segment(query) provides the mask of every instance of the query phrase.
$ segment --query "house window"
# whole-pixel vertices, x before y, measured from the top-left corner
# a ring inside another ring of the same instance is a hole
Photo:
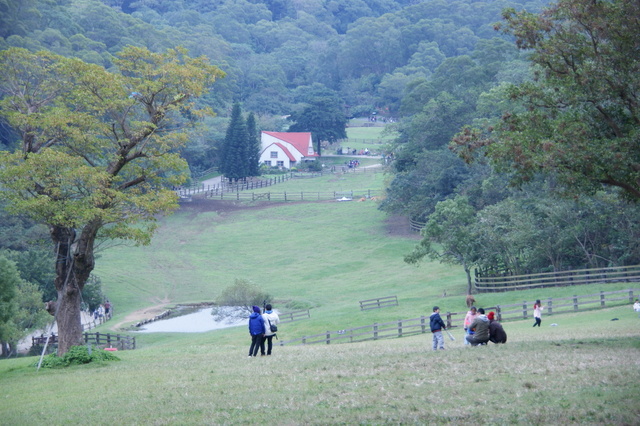
[[[280,167],[284,167],[284,161],[277,161],[277,166]]]
[[[278,152],[276,151],[271,151],[270,154],[270,158],[278,158]]]
[[[267,166],[271,167],[271,161],[266,160],[265,162],[264,160],[264,164]]]

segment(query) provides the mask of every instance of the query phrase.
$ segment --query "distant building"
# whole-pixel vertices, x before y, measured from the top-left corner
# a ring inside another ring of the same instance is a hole
[[[319,156],[314,151],[311,132],[269,132],[263,131],[261,134],[261,148],[260,163],[268,166],[285,168],[289,169],[307,160],[314,160]]]

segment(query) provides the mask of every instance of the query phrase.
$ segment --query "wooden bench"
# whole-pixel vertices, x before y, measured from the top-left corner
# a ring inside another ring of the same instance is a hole
[[[397,296],[390,296],[378,298],[359,301],[361,310],[377,309],[379,308],[391,306],[397,306],[398,304]]]

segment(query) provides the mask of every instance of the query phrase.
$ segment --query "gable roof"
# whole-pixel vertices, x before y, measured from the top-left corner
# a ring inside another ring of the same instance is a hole
[[[280,143],[274,143],[268,146],[270,146],[276,145],[277,146],[283,150],[284,154],[288,157],[291,162],[296,162],[296,159],[285,146]]]
[[[311,132],[275,132],[263,131],[263,133],[267,134],[273,137],[288,143],[294,146],[304,157],[312,156],[308,154],[310,141],[311,141]],[[314,156],[316,155],[314,150]]]

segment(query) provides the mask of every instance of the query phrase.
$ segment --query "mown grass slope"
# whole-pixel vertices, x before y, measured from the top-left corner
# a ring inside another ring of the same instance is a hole
[[[637,396],[640,391],[640,320],[629,306],[543,317],[543,328],[532,329],[532,320],[504,323],[510,339],[506,345],[471,348],[462,345],[462,331],[455,330],[456,342],[446,341],[447,351],[432,352],[430,334],[362,343],[276,347],[272,357],[248,358],[249,337],[245,327],[190,334],[156,333],[137,335],[138,350],[117,352],[122,361],[99,365],[92,364],[60,370],[35,370],[36,357],[0,361],[0,411],[3,425],[40,424],[257,424],[269,421],[281,424],[430,424],[434,423],[559,424],[640,424]],[[117,316],[98,331],[121,331],[114,324],[126,324],[130,314],[190,302],[211,301],[236,278],[250,279],[273,295],[279,310],[308,307],[312,318],[280,326],[280,339],[429,314],[434,303],[445,311],[464,311],[465,276],[460,267],[427,262],[416,268],[401,261],[418,241],[397,218],[390,218],[378,210],[375,201],[329,202],[241,205],[194,201],[172,216],[162,219],[158,234],[149,248],[114,247],[101,253],[97,269]],[[638,286],[623,283],[477,295],[479,307]],[[397,294],[400,306],[361,312],[357,300]],[[328,184],[323,178],[305,180],[310,188]],[[381,175],[372,181],[382,186]]]

